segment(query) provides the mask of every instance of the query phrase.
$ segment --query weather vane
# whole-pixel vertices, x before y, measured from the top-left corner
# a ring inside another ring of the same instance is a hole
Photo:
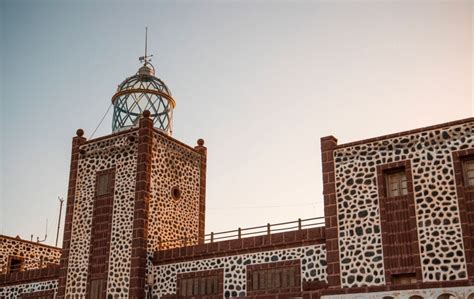
[[[147,37],[148,27],[145,27],[145,52],[144,56],[139,57],[139,61],[144,63],[144,67],[145,66],[151,61],[151,57],[153,57],[153,55],[148,55],[147,52]]]

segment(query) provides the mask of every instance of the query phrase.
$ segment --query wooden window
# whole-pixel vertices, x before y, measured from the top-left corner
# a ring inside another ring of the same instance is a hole
[[[9,258],[8,271],[10,273],[19,272],[23,270],[23,262],[24,262],[23,258],[14,256],[10,256]]]
[[[105,298],[105,294],[104,292],[105,286],[105,281],[102,279],[95,279],[90,281],[90,299],[98,299]],[[104,294],[104,295],[103,297],[102,294]]]
[[[108,172],[98,173],[97,172],[96,181],[96,195],[99,196],[107,195],[111,193],[113,185],[113,172],[106,171]]]
[[[180,279],[180,296],[199,296],[216,295],[220,295],[219,288],[219,275],[211,275],[213,276],[200,277],[186,278]]]
[[[298,286],[298,282],[296,278],[296,267],[292,266],[291,267],[277,268],[273,269],[255,270],[252,273],[252,291],[266,290],[284,288],[289,288]]]
[[[400,170],[386,173],[387,191],[387,197],[391,197],[402,196],[407,195],[408,191],[407,186],[407,177],[405,172],[405,168]]]
[[[417,282],[416,278],[416,274],[412,273],[414,274],[398,274],[392,275],[392,283],[398,285],[414,284]]]
[[[463,161],[463,174],[466,187],[467,186],[474,186],[474,158],[472,157]]]

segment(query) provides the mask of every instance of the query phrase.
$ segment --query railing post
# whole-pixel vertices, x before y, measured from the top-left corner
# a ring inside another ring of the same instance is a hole
[[[238,239],[241,239],[241,229],[239,226],[238,231]]]
[[[271,233],[271,224],[269,223],[267,223],[267,234],[270,235]]]
[[[210,237],[210,242],[213,243],[214,239],[214,234],[215,233],[211,232]]]
[[[301,218],[298,218],[298,230],[301,230],[302,228],[302,222]]]

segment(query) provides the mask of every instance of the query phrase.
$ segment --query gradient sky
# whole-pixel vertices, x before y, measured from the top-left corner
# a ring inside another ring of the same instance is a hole
[[[144,27],[149,26],[149,51],[153,53],[157,74],[170,88],[177,102],[174,117],[174,137],[193,146],[198,138],[205,138],[208,153],[206,232],[218,231],[314,217],[323,215],[320,151],[320,136],[333,135],[342,143],[473,116],[473,1],[185,1],[172,2],[152,1],[0,1],[0,233],[29,239],[30,234],[43,236],[46,218],[49,222],[47,243],[54,244],[58,213],[58,194],[66,198],[71,140],[77,128],[83,128],[89,137],[103,115],[118,84],[139,69],[138,56],[143,55]],[[110,112],[95,137],[111,133],[111,116]]]

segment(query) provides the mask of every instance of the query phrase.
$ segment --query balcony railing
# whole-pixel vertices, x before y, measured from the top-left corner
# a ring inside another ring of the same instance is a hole
[[[298,230],[317,227],[323,227],[325,223],[325,217],[314,217],[316,218],[300,219],[294,221],[272,224],[269,223],[265,225],[247,228],[240,228],[234,230],[219,232],[212,232],[204,236],[204,238],[199,238],[199,236],[186,236],[183,238],[171,240],[160,241],[159,249],[166,249],[180,247],[190,246],[205,243],[213,243],[217,241],[222,241],[236,239],[240,239],[244,237],[248,237],[264,235],[270,235],[271,233],[275,233]]]

